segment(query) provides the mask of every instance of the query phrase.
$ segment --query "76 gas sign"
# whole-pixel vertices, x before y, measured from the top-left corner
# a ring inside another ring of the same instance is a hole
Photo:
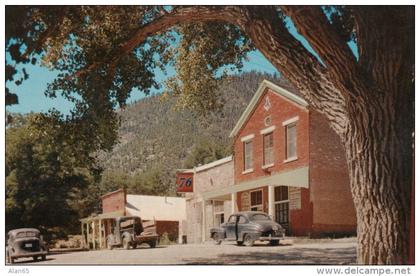
[[[193,173],[178,172],[177,175],[177,192],[183,193],[186,192],[193,192]]]

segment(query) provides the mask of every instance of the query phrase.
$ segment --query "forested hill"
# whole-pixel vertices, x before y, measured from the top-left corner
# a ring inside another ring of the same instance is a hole
[[[159,95],[147,97],[127,107],[121,111],[120,143],[116,145],[111,153],[100,155],[101,164],[105,169],[103,176],[103,183],[109,190],[122,185],[127,187],[129,191],[133,192],[151,194],[174,194],[175,173],[176,169],[207,163],[231,154],[232,148],[229,134],[260,84],[265,79],[284,85],[284,81],[271,75],[254,72],[247,72],[223,81],[220,85],[219,91],[225,106],[220,110],[207,115],[205,119],[199,119],[189,110],[175,110],[175,99],[170,97],[163,101]],[[117,183],[125,179],[133,184]],[[126,178],[132,178],[131,182]]]

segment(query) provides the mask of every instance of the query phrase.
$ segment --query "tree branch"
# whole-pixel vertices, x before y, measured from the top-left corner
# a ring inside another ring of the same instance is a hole
[[[365,87],[365,84],[359,81],[357,87],[350,85],[356,79],[355,76],[363,78],[358,66],[357,61],[347,44],[340,36],[328,21],[326,16],[320,6],[283,6],[282,9],[293,21],[297,29],[307,40],[325,63],[327,67],[328,74],[330,75],[330,81],[334,83],[339,87],[341,91],[346,91],[349,97],[358,96],[358,87]]]
[[[147,38],[160,32],[167,30],[173,26],[193,22],[201,22],[218,21],[233,24],[241,28],[244,33],[251,38],[252,42],[277,69],[289,79],[291,83],[301,91],[306,99],[314,109],[326,115],[335,131],[340,134],[344,132],[347,116],[345,112],[345,100],[337,88],[327,75],[325,69],[312,54],[307,51],[300,42],[293,37],[286,28],[275,7],[253,6],[194,6],[190,7],[176,7],[172,12],[162,16],[142,26],[134,33],[133,37],[119,47],[114,57],[108,62],[110,73],[114,70],[120,58],[129,53],[146,41]],[[101,63],[94,63],[79,73],[77,75],[93,69]]]
[[[342,74],[342,67],[350,67],[355,71],[357,66],[355,57],[346,43],[339,35],[328,21],[326,16],[320,6],[283,6],[282,9],[293,21],[298,31],[303,35],[325,63],[329,69],[333,70],[337,74]]]
[[[314,109],[324,114],[330,122],[333,129],[340,135],[344,134],[347,122],[347,115],[345,109],[345,99],[335,84],[330,79],[325,69],[312,54],[309,53],[297,39],[293,37],[285,26],[274,7],[259,7],[247,6],[242,16],[243,20],[240,25],[244,33],[250,37],[253,43],[274,66],[299,90]]]
[[[119,46],[111,60],[95,62],[83,69],[68,77],[68,79],[74,78],[86,73],[104,64],[109,64],[110,72],[112,72],[119,62],[120,58],[128,54],[141,44],[145,42],[147,38],[160,32],[165,31],[176,25],[192,22],[201,22],[216,21],[227,22],[233,24],[237,24],[237,22],[240,17],[240,8],[233,6],[188,6],[190,7],[174,6],[172,11],[162,15],[147,24],[140,26],[129,40]]]

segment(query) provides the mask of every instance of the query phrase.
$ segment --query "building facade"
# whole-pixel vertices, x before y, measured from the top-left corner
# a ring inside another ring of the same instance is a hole
[[[159,236],[167,235],[170,240],[182,242],[185,236],[186,212],[185,198],[175,197],[154,196],[127,194],[124,188],[106,194],[101,197],[102,201],[102,214],[95,215],[81,219],[81,231],[85,241],[85,247],[95,249],[106,248],[106,237],[111,233],[112,223],[115,218],[119,216],[138,216],[142,218],[143,222],[153,221],[156,226],[156,231]]]
[[[237,211],[257,210],[268,213],[275,220],[286,228],[288,234],[297,236],[350,235],[356,233],[356,215],[351,195],[347,167],[343,147],[338,137],[321,114],[309,108],[308,104],[300,97],[298,92],[278,86],[268,81],[263,81],[232,131],[230,135],[234,143],[234,155],[191,170],[182,171],[193,174],[194,186],[192,193],[185,193],[187,212],[187,242],[201,242],[209,239],[209,228],[214,227],[227,220],[230,214]]]
[[[227,157],[205,165],[196,167],[190,170],[181,170],[182,173],[191,173],[193,177],[193,184],[194,182],[193,192],[185,193],[186,205],[186,214],[187,220],[186,227],[187,243],[200,243],[209,239],[210,228],[219,226],[226,221],[228,217],[232,212],[231,195],[227,194],[211,196],[211,192],[235,186],[234,185],[234,168],[232,156]]]
[[[266,212],[287,229],[290,235],[309,235],[316,236],[328,234],[351,234],[356,232],[356,217],[350,190],[347,167],[343,148],[339,138],[330,127],[324,116],[308,107],[307,103],[296,92],[292,92],[267,81],[263,81],[259,88],[233,130],[230,135],[234,140],[234,156],[235,186],[237,187],[236,200],[238,210],[258,210]]]

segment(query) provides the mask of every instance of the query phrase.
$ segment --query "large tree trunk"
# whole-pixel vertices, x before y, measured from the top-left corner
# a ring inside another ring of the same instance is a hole
[[[349,121],[349,126],[344,138],[346,152],[349,170],[351,189],[357,215],[357,225],[358,245],[357,249],[358,263],[363,264],[404,264],[408,263],[410,237],[409,233],[410,219],[410,197],[412,170],[412,132],[413,121],[412,104],[406,104],[397,105],[394,98],[388,94],[382,97],[377,95],[368,97],[361,101],[350,103],[348,107]],[[410,95],[412,91],[400,91],[406,95]]]
[[[345,150],[349,169],[351,189],[357,215],[358,233],[358,264],[407,264],[409,254],[410,195],[412,164],[412,139],[414,112],[414,94],[411,70],[406,63],[409,58],[403,59],[399,53],[392,52],[391,58],[380,52],[376,53],[381,61],[379,71],[374,71],[374,76],[370,79],[367,74],[361,74],[354,60],[347,56],[342,58],[347,67],[341,64],[327,74],[325,68],[318,68],[310,58],[301,53],[305,50],[298,44],[294,44],[288,33],[282,30],[275,14],[265,11],[261,17],[261,10],[249,10],[250,24],[245,24],[243,30],[252,40],[254,44],[278,70],[282,72],[303,94],[312,107],[325,115],[331,126],[342,139]],[[325,61],[331,56],[321,51],[323,45],[333,39],[316,32],[321,39],[311,39],[312,46],[318,49]],[[308,20],[306,11],[304,20],[296,23],[299,28],[307,23],[309,31],[313,29],[312,21]],[[335,55],[332,60],[338,59]]]

